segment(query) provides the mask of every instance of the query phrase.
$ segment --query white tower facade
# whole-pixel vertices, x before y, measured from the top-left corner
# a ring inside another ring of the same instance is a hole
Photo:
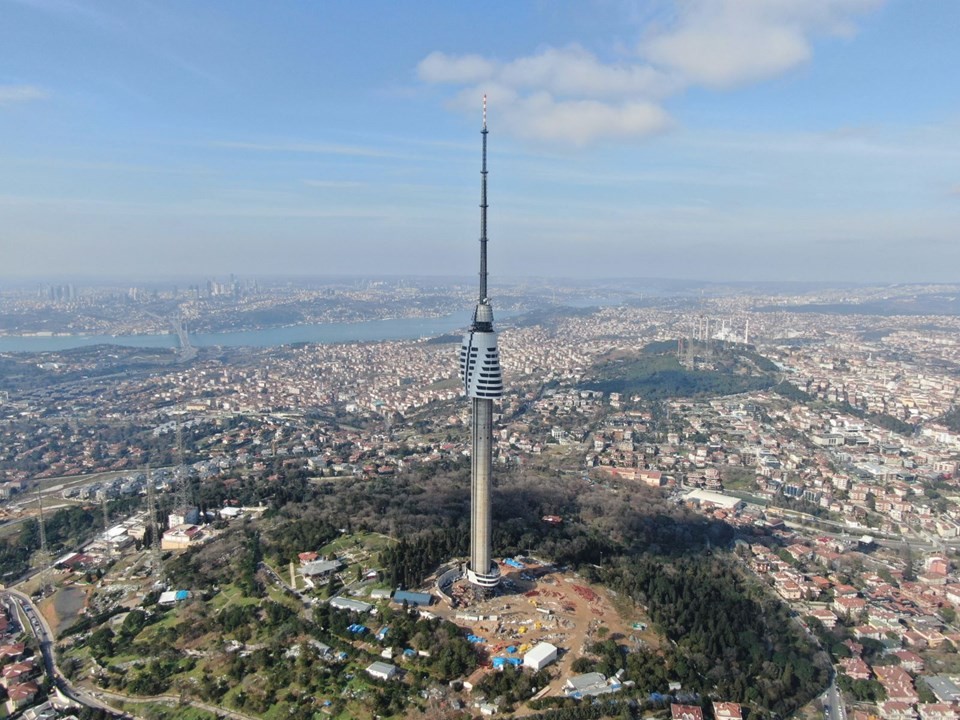
[[[502,397],[503,383],[496,333],[493,329],[493,312],[487,293],[487,178],[486,155],[487,144],[486,101],[484,96],[482,139],[480,267],[480,293],[470,329],[464,336],[460,352],[460,373],[465,393],[470,399],[472,407],[471,444],[471,546],[467,577],[470,583],[480,588],[491,589],[496,587],[500,580],[499,566],[492,559],[491,540],[490,486],[491,482],[493,400]]]

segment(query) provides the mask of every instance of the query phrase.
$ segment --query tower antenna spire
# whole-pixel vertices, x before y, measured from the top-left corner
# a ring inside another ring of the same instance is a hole
[[[487,96],[483,95],[482,149],[481,190],[481,226],[480,249],[480,275],[479,304],[486,304],[488,299],[487,284],[488,279],[487,264],[487,136]]]

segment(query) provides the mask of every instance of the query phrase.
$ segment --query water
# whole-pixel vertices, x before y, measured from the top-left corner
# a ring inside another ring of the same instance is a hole
[[[190,335],[191,344],[196,347],[271,347],[295,343],[316,343],[325,344],[363,341],[406,340],[437,336],[465,329],[470,321],[471,312],[465,311],[440,317],[379,320],[351,323],[326,323],[244,331]],[[175,334],[159,335],[137,335],[121,336],[99,335],[47,336],[0,336],[0,352],[34,352],[57,351],[108,344],[130,347],[157,348],[177,348],[178,344]],[[509,316],[513,313],[497,313],[497,318]]]

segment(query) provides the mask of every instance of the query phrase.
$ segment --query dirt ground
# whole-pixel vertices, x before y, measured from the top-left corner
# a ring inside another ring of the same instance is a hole
[[[75,622],[86,605],[92,588],[86,587],[78,587],[74,585],[68,585],[57,588],[56,592],[45,598],[39,603],[38,608],[57,637],[62,627],[67,627]]]
[[[571,664],[585,653],[586,646],[603,639],[614,639],[632,649],[642,646],[657,648],[659,641],[657,635],[647,628],[649,621],[632,602],[615,596],[602,586],[593,585],[570,572],[561,573],[539,565],[530,564],[522,570],[503,566],[502,593],[496,597],[465,607],[453,608],[444,601],[430,610],[455,623],[484,641],[480,644],[491,662],[495,657],[520,658],[537,643],[544,641],[559,647],[559,659],[549,670],[556,678],[543,695],[561,695],[564,682],[572,675]],[[515,648],[514,654],[508,651],[509,646]]]

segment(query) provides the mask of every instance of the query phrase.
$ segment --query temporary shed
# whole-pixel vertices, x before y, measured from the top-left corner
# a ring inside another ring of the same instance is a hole
[[[309,577],[325,576],[340,569],[344,565],[338,560],[316,560],[302,564],[301,575]]]
[[[329,602],[329,605],[334,608],[342,610],[347,610],[359,613],[365,613],[369,612],[374,608],[371,604],[349,598],[339,597],[332,598]]]
[[[546,642],[540,642],[524,655],[523,660],[524,666],[530,668],[535,671],[539,671],[556,660],[558,653],[558,648],[550,643]]]
[[[397,589],[393,596],[393,602],[399,604],[406,602],[409,606],[429,606],[434,598],[428,593],[423,593],[413,592]]]
[[[191,592],[184,590],[179,590],[175,591],[168,591],[162,592],[158,599],[158,603],[161,605],[171,605],[181,601],[188,600],[191,596]]]
[[[389,680],[396,676],[397,672],[396,666],[384,662],[378,661],[371,664],[365,671],[371,676],[383,680]]]

